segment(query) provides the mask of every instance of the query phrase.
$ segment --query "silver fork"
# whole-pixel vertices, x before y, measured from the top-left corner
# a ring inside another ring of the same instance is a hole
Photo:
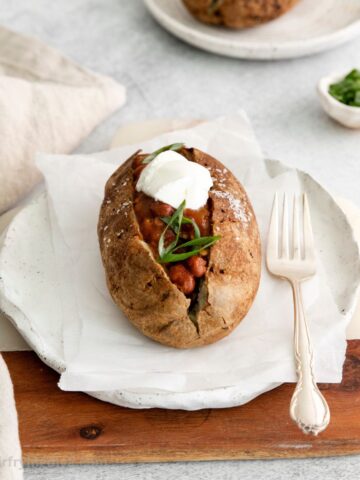
[[[300,283],[316,274],[316,266],[314,244],[308,202],[306,194],[302,195],[302,222],[300,222],[298,199],[294,196],[293,204],[292,241],[292,248],[289,247],[290,241],[289,231],[288,206],[287,196],[284,195],[281,227],[280,229],[278,197],[276,193],[272,212],[269,230],[266,261],[268,269],[272,274],[284,278],[290,282],[293,294],[295,323],[294,328],[294,342],[295,358],[298,380],[290,405],[290,416],[304,433],[309,433],[316,435],[327,428],[330,420],[330,411],[327,403],[317,386],[314,375],[313,366],[313,353],[303,303]],[[299,224],[302,223],[302,230]]]

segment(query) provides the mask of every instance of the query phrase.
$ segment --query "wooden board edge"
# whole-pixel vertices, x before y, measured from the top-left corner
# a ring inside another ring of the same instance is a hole
[[[344,450],[341,446],[337,447],[331,446],[330,450],[322,448],[318,450],[310,447],[308,448],[286,448],[282,451],[261,449],[257,450],[251,450],[219,452],[218,450],[202,452],[189,453],[189,451],[145,452],[140,450],[138,453],[114,450],[108,447],[102,451],[96,449],[92,452],[88,450],[81,450],[77,449],[75,453],[71,454],[52,450],[43,451],[31,448],[24,449],[23,454],[23,461],[25,465],[44,464],[112,464],[145,463],[180,462],[189,461],[216,461],[249,460],[292,459],[319,458],[333,456],[351,456],[360,454],[360,441],[358,446],[351,447]]]

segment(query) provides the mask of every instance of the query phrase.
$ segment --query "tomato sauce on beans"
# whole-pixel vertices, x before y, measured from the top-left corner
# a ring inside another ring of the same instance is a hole
[[[158,257],[158,243],[161,235],[166,227],[161,218],[170,216],[174,213],[175,209],[171,206],[167,204],[153,199],[142,192],[137,192],[134,187],[134,195],[133,200],[135,213],[139,224],[141,233],[145,242],[150,246],[156,258]],[[196,255],[180,262],[166,264],[164,267],[167,271],[170,279],[185,295],[190,296],[194,291],[196,287],[196,280],[204,276],[207,269],[207,261],[208,251],[203,250],[200,255]],[[206,205],[197,210],[185,209],[183,215],[194,220],[199,228],[201,236],[207,236],[211,234],[210,213],[208,205]],[[142,164],[143,156],[139,155],[133,160],[133,180],[135,186],[141,172],[147,165]],[[181,235],[185,240],[194,238],[194,227],[190,224],[186,224],[182,226]],[[169,228],[165,235],[165,245],[167,245],[176,238],[175,232]]]

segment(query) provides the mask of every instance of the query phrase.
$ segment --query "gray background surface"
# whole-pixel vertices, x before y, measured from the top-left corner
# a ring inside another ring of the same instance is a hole
[[[208,118],[240,109],[246,110],[266,156],[279,159],[291,165],[300,167],[311,173],[335,194],[348,198],[360,206],[360,131],[350,131],[336,124],[323,113],[317,100],[315,86],[320,77],[332,71],[342,71],[360,65],[360,38],[332,51],[303,59],[272,62],[253,62],[228,59],[197,50],[179,41],[160,28],[149,15],[140,0],[1,0],[0,5],[0,23],[23,33],[35,35],[87,67],[112,76],[127,87],[128,99],[126,106],[96,129],[78,150],[86,153],[106,148],[117,128],[129,122],[161,117]],[[146,464],[114,466],[34,466],[26,468],[25,480],[82,479],[243,479],[360,479],[360,456],[346,458],[327,459],[161,464]]]

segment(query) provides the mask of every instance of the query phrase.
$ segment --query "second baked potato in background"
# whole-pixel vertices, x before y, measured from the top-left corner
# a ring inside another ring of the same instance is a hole
[[[285,13],[296,4],[298,0],[182,0],[185,5],[195,18],[204,23],[216,25],[222,25],[226,27],[238,29],[257,26],[274,19]]]

